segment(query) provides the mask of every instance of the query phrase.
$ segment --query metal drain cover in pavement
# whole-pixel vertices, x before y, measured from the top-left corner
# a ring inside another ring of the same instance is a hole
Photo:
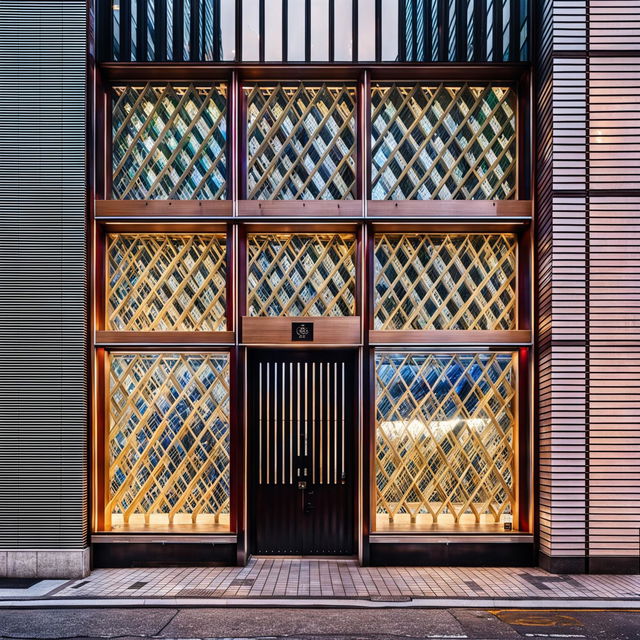
[[[235,579],[231,581],[230,586],[251,586],[255,583],[255,579]]]
[[[128,589],[138,589],[148,584],[148,582],[144,582],[138,581],[139,582],[135,582],[128,587]]]
[[[413,599],[409,596],[370,596],[369,600],[373,602],[409,602]]]
[[[200,598],[219,598],[224,597],[225,590],[199,589],[183,589],[173,597]]]

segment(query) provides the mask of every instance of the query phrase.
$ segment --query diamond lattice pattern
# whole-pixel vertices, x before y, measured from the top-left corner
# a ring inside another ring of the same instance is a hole
[[[204,87],[194,85],[148,84],[141,86],[115,87],[112,122],[113,148],[113,196],[118,199],[220,199],[226,196],[226,86],[221,84]]]
[[[247,189],[249,199],[353,199],[355,195],[355,87],[344,85],[314,85],[300,83],[293,85],[254,85],[246,88],[248,119],[248,150]]]
[[[513,483],[514,467],[514,403],[516,380],[512,354],[500,353],[468,354],[434,354],[379,353],[376,358],[376,401],[377,413],[376,458],[377,513],[387,515],[390,521],[407,519],[413,523],[418,518],[433,524],[498,523],[505,513],[513,513],[514,503]]]
[[[505,234],[411,234],[377,234],[375,241],[375,328],[384,330],[425,329],[458,330],[510,330],[516,328],[516,236]]]
[[[211,234],[176,235],[172,234],[111,234],[108,239],[108,263],[107,326],[113,330],[150,331],[159,330],[194,331],[214,331],[226,329],[225,302],[226,280],[225,235]]]
[[[109,501],[106,513],[113,523],[130,524],[135,521],[146,524],[161,522],[168,524],[218,524],[229,512],[229,360],[227,354],[170,354],[124,353],[111,355],[110,378],[109,467]]]
[[[516,139],[515,92],[508,87],[461,85],[376,85],[372,89],[372,198],[377,200],[428,199],[508,199],[516,194]]]
[[[349,316],[355,314],[355,236],[351,234],[253,234],[249,236],[248,246],[249,260],[247,290],[249,316]]]

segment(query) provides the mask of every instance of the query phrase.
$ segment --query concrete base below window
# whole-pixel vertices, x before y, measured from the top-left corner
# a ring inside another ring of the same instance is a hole
[[[90,548],[79,550],[0,550],[0,577],[21,578],[33,578],[66,579],[82,578],[88,576],[90,572]]]

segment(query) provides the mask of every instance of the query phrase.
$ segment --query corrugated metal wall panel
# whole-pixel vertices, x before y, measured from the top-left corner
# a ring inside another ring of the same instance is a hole
[[[585,43],[585,11],[579,4],[546,0],[539,13],[541,40],[538,44],[537,178],[538,308],[538,342],[539,514],[540,551],[547,556],[584,557],[586,548],[586,426],[587,419],[586,386],[587,375],[586,312],[587,288],[585,282],[587,267],[585,249],[587,240],[586,197],[575,192],[586,187],[587,136],[586,131],[586,63],[582,60],[562,57],[561,52]]]
[[[0,6],[0,146],[0,168],[0,548],[83,548],[87,539],[86,301],[85,200],[86,3],[82,0],[32,1],[4,1]]]
[[[537,61],[539,74],[538,145],[538,273],[540,332],[539,351],[540,515],[541,552],[552,557],[587,556],[589,570],[636,570],[640,540],[640,439],[637,435],[637,417],[640,412],[640,221],[640,118],[639,33],[640,2],[593,0],[587,3],[564,0],[548,0],[540,16],[543,37]]]
[[[632,196],[592,196],[590,204],[590,284],[589,317],[591,342],[589,363],[590,373],[589,402],[590,409],[589,490],[589,543],[591,556],[620,556],[637,555],[640,541],[640,440],[637,418],[640,414],[640,272],[640,193]],[[601,110],[601,102],[595,102],[596,108]]]

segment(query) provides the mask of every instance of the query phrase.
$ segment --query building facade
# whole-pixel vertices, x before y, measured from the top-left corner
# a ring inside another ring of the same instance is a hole
[[[640,441],[635,433],[638,402],[635,213],[638,201],[638,35],[624,24],[640,15],[640,2],[486,0],[111,0],[1,3],[3,138],[16,153],[2,155],[2,392],[0,410],[0,575],[62,577],[86,575],[92,567],[242,564],[251,556],[356,556],[362,564],[512,566],[539,565],[556,572],[638,571],[640,564]]]

